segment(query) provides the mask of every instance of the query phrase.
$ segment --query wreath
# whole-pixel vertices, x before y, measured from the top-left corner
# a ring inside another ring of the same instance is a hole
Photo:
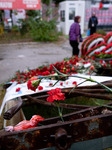
[[[104,40],[103,36],[99,35],[95,35],[97,36],[94,36],[85,44],[83,54],[85,55],[87,51],[90,51],[88,50],[94,47],[103,42],[104,42]]]
[[[112,32],[108,33],[105,37],[105,41],[108,45],[109,44],[112,42]]]
[[[87,51],[85,55],[88,56],[86,55],[90,56],[94,55],[95,52],[100,52],[106,48],[107,44],[103,42],[93,47]]]

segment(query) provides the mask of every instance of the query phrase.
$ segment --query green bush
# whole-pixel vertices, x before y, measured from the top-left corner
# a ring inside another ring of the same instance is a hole
[[[97,30],[97,32],[95,32],[104,36],[106,35],[106,32],[103,30]]]
[[[17,25],[14,25],[11,30],[11,32],[16,33],[20,32],[19,31],[19,29]]]
[[[50,22],[42,20],[37,20],[39,21],[32,20],[30,23],[30,34],[33,39],[33,40],[38,41],[53,41],[57,40],[59,35],[57,31],[56,30],[56,21],[54,20],[48,21]]]
[[[39,10],[27,10],[26,15],[31,17],[35,17],[39,15]]]
[[[29,26],[29,25],[27,18],[26,20],[20,20],[22,27],[20,28],[20,32],[22,36],[26,34],[28,32]]]
[[[59,39],[57,38],[61,35],[59,34],[61,33],[57,32],[56,27],[57,22],[54,19],[49,21],[42,20],[40,17],[36,18],[32,17],[30,17],[25,20],[21,20],[22,27],[21,27],[20,31],[21,35],[23,35],[27,33],[29,33],[29,36],[35,41],[55,41]]]

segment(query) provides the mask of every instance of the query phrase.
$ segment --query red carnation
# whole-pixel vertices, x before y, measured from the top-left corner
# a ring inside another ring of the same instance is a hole
[[[49,86],[52,86],[54,84],[50,83],[49,82]]]
[[[106,62],[104,65],[103,63],[103,67],[107,67]]]
[[[18,88],[17,87],[16,92],[20,91],[20,88]]]
[[[42,86],[38,86],[38,90],[43,90],[43,87]]]
[[[70,69],[65,70],[68,72],[70,72]]]
[[[100,63],[103,64],[103,60],[100,60]]]
[[[71,70],[74,71],[75,71],[75,67],[72,67]]]
[[[95,68],[93,65],[89,68],[92,70],[96,69]]]
[[[95,56],[92,56],[92,59],[95,60]]]
[[[109,62],[112,66],[112,61],[110,61]]]
[[[68,65],[71,63],[68,61],[65,63]]]
[[[55,100],[59,100],[57,101],[61,100],[64,100],[65,99],[64,94],[65,96],[65,93],[61,93],[61,89],[59,88],[55,88],[57,89],[52,89],[48,92],[46,92],[50,95],[47,99],[47,101],[52,102]]]
[[[63,86],[63,82],[61,82],[60,85]]]
[[[35,91],[36,91],[37,88],[41,80],[39,79],[37,78],[39,77],[36,77],[34,78],[29,79],[28,83],[27,81],[27,85],[28,89]]]
[[[76,86],[77,86],[77,82],[75,80],[72,84]]]

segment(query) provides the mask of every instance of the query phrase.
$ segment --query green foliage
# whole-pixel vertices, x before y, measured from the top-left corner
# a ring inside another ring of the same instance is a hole
[[[30,30],[31,38],[32,36],[33,40],[38,41],[53,41],[57,40],[59,35],[57,31],[56,30],[56,21],[54,20],[48,21],[50,22],[42,20],[36,21],[32,20],[31,22],[30,20]]]
[[[20,28],[20,32],[22,36],[26,34],[27,31],[28,33],[28,28],[29,26],[27,20],[27,18],[24,22],[24,20],[21,20],[21,23],[22,27]]]
[[[14,25],[11,30],[11,32],[15,33],[19,32],[19,29],[17,25]]]
[[[36,17],[40,15],[40,11],[38,10],[27,10],[26,15],[30,17]]]
[[[65,0],[54,0],[55,3],[58,4],[63,1]]]
[[[105,59],[106,58],[112,58],[112,54],[106,53],[101,53],[97,55],[94,56],[97,58]]]
[[[97,30],[97,32],[95,32],[104,36],[106,35],[106,32],[103,30]]]
[[[55,4],[59,4],[61,2],[65,0],[42,0],[42,3],[49,5],[51,3],[49,2],[54,2]]]
[[[42,3],[49,5],[50,4],[50,0],[42,0]]]
[[[56,24],[57,24],[55,19],[48,21],[42,20],[40,16],[36,17],[38,18],[30,17],[25,20],[21,20],[22,27],[21,27],[20,31],[21,35],[23,35],[27,33],[29,33],[30,36],[33,40],[38,41],[53,41],[57,40],[60,34],[60,32],[59,34],[56,30]]]
[[[26,13],[28,17],[26,20],[20,20],[20,23],[22,26],[20,30],[20,32],[22,36],[29,32],[30,28],[30,25],[32,21],[35,22],[39,20],[40,20],[41,17],[40,12],[39,10],[27,10],[27,13]]]

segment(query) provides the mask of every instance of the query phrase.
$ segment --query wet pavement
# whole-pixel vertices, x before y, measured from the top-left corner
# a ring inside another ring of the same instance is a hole
[[[14,75],[17,70],[18,70],[22,71],[27,69],[28,68],[33,69],[38,67],[42,65],[47,65],[52,63],[56,63],[58,61],[62,61],[64,58],[73,56],[72,55],[72,49],[69,44],[68,40],[58,43],[52,43],[46,42],[48,43],[32,42],[20,43],[4,44],[0,44],[0,80],[0,84],[7,81],[8,80]]]

